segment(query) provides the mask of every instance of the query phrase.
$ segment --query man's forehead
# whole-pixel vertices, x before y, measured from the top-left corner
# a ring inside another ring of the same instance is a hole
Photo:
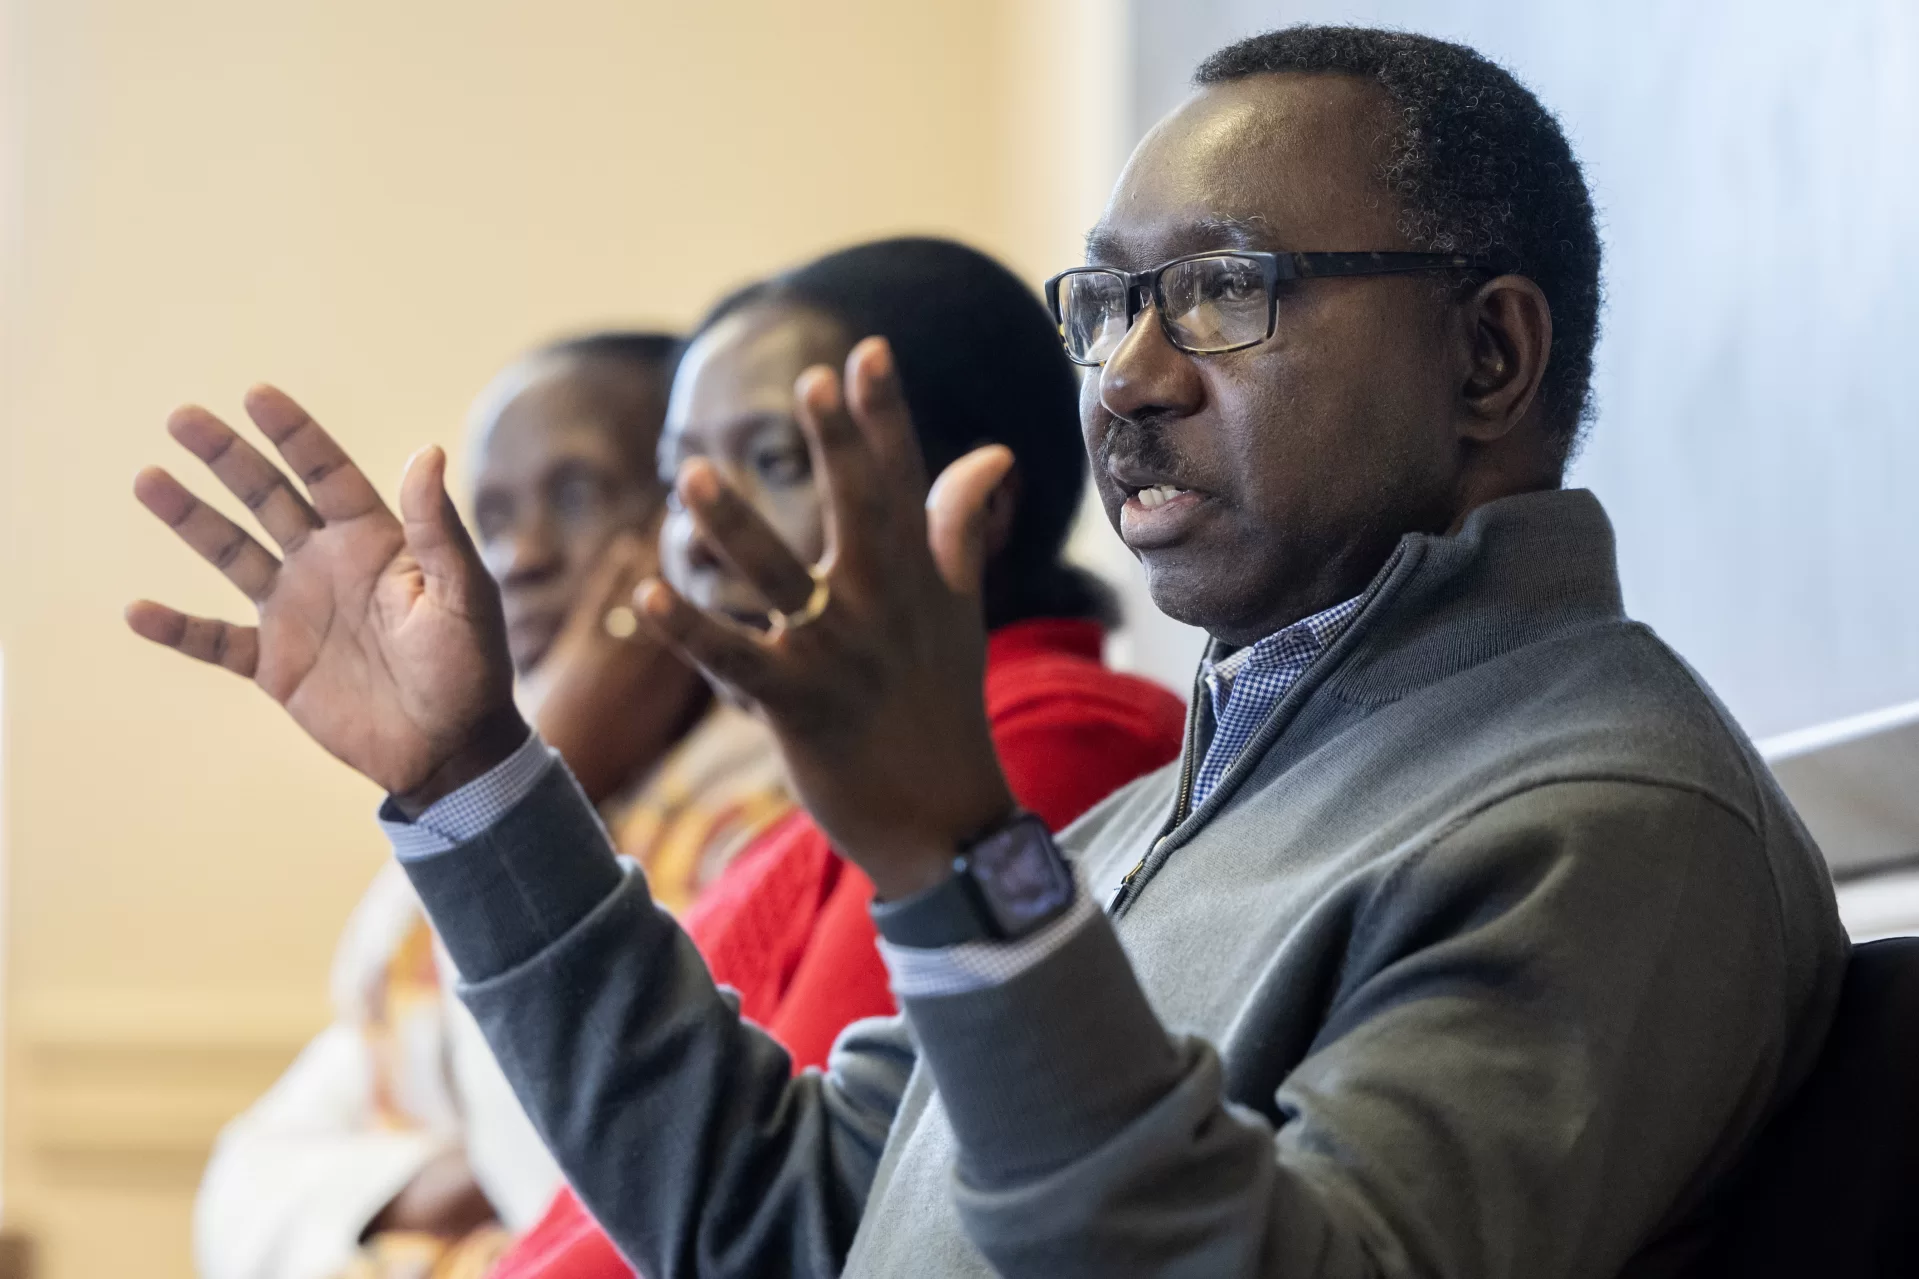
[[[1216,248],[1302,250],[1400,247],[1395,214],[1377,174],[1382,140],[1381,92],[1375,85],[1353,76],[1272,74],[1203,88],[1157,125],[1134,152],[1087,247],[1089,261],[1138,267],[1181,253]]]

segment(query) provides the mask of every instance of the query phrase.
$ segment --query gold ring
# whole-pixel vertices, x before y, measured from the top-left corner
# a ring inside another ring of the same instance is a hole
[[[603,628],[607,635],[617,640],[625,640],[634,636],[639,628],[638,617],[631,607],[624,605],[616,605],[605,613],[602,620]]]
[[[818,564],[808,567],[813,586],[809,597],[801,609],[790,612],[778,609],[769,609],[767,613],[770,625],[770,636],[777,637],[816,621],[829,606],[831,593],[829,582],[825,572]]]

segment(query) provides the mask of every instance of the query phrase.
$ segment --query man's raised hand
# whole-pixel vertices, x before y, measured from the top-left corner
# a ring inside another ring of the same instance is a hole
[[[658,580],[638,592],[643,616],[692,661],[761,709],[779,738],[790,775],[809,811],[843,851],[866,870],[884,898],[896,898],[943,879],[961,845],[1009,819],[1015,806],[994,750],[982,690],[985,638],[981,598],[985,511],[1014,461],[1003,446],[984,447],[954,462],[927,496],[925,468],[887,344],[868,338],[849,356],[844,383],[830,369],[812,368],[799,380],[799,412],[825,498],[827,553],[818,566],[805,565],[709,463],[694,459],[680,472],[678,492],[708,540],[785,615],[807,618],[818,601],[816,580],[826,583],[825,608],[809,620],[760,634],[696,608]]]
[[[191,405],[172,414],[167,429],[244,504],[282,553],[279,558],[159,467],[142,470],[134,484],[137,499],[254,602],[256,627],[191,616],[148,600],[127,609],[128,624],[141,636],[253,680],[325,748],[416,811],[498,762],[524,739],[527,730],[512,705],[511,672],[498,596],[444,490],[445,455],[436,447],[414,454],[402,479],[399,519],[338,445],[290,397],[263,385],[246,396],[247,413],[305,487],[305,494],[277,467],[213,414]]]

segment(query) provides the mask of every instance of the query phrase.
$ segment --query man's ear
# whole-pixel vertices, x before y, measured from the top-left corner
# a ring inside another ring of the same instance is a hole
[[[1460,390],[1467,421],[1461,435],[1485,443],[1501,438],[1524,419],[1536,401],[1550,355],[1552,339],[1552,320],[1549,302],[1537,284],[1524,276],[1506,273],[1484,283],[1464,302],[1464,337],[1467,345],[1466,376]]]

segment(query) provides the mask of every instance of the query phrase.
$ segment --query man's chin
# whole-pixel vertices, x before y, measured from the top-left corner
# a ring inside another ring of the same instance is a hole
[[[1224,579],[1207,568],[1217,568],[1218,557],[1183,554],[1184,547],[1141,554],[1148,593],[1155,607],[1172,620],[1195,627],[1229,643],[1242,644],[1252,641],[1241,637],[1248,624],[1248,616],[1258,611],[1247,606],[1252,598],[1261,594],[1252,583]]]
[[[1172,620],[1203,628],[1217,619],[1218,610],[1211,585],[1204,580],[1204,575],[1193,571],[1190,565],[1178,563],[1183,557],[1171,552],[1144,552],[1138,557],[1145,571],[1147,591],[1155,607]]]

